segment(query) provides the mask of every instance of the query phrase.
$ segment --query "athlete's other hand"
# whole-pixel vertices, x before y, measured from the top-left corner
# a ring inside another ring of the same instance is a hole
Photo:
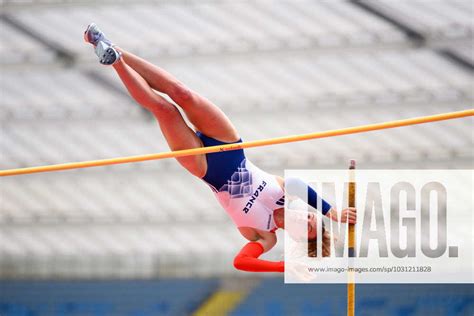
[[[352,207],[344,208],[341,212],[341,222],[345,223],[347,222],[351,224],[356,224],[357,220],[357,212],[356,208]],[[330,208],[332,209],[328,212],[329,218],[330,218],[335,221],[339,221],[339,215],[337,210],[333,208]]]

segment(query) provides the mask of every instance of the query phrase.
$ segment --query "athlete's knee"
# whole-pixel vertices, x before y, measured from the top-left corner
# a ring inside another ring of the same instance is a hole
[[[174,114],[172,113],[177,113],[176,107],[158,95],[152,94],[144,94],[134,99],[141,105],[141,106],[150,111],[154,114],[160,114],[160,116],[166,116]]]
[[[169,122],[174,121],[180,116],[179,110],[173,105],[167,102],[158,102],[158,103],[151,104],[153,105],[148,109],[160,120],[158,121],[164,121],[164,120]]]
[[[194,97],[194,93],[188,88],[183,84],[178,82],[173,87],[170,92],[170,96],[177,104],[185,106],[193,102]]]

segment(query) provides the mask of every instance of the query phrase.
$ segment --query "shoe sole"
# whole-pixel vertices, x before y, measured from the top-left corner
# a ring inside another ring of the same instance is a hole
[[[108,48],[104,53],[101,58],[100,62],[105,65],[112,65],[117,59],[118,58],[116,53],[114,49],[112,48]]]

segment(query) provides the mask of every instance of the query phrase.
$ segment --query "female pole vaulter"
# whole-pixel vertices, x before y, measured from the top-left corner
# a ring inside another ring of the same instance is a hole
[[[93,45],[101,64],[112,66],[135,101],[154,115],[171,150],[179,150],[242,142],[237,130],[223,111],[210,101],[191,90],[168,72],[114,45],[93,22],[87,28],[84,34],[85,41]],[[244,150],[237,150],[176,158],[181,165],[193,175],[201,179],[211,188],[219,202],[229,215],[244,238],[249,241],[238,253],[233,261],[236,269],[254,272],[284,272],[284,261],[275,262],[259,259],[262,254],[273,248],[277,241],[275,231],[279,228],[284,229],[284,182],[282,178],[268,173],[258,168],[245,157]],[[291,185],[302,186],[307,190],[309,205],[317,209],[317,193],[299,179],[290,179]],[[310,213],[307,219],[308,233],[306,237],[314,246],[317,235],[315,213]],[[333,220],[338,220],[337,210],[322,199],[321,213]],[[341,222],[356,223],[356,208],[346,208],[341,213]],[[329,234],[323,229],[322,255],[329,256],[330,242]],[[168,95],[183,111],[193,126],[186,123],[177,107],[155,91]],[[315,247],[308,252],[315,253]]]

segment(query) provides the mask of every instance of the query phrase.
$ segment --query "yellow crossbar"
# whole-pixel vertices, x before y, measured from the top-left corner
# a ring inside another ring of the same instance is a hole
[[[119,164],[180,157],[248,148],[272,145],[322,138],[353,134],[405,126],[472,116],[474,115],[474,109],[460,111],[400,120],[372,124],[346,128],[282,137],[252,141],[245,142],[237,144],[230,144],[199,148],[187,149],[183,150],[133,156],[78,162],[14,169],[0,170],[0,176],[8,176],[74,169]]]

